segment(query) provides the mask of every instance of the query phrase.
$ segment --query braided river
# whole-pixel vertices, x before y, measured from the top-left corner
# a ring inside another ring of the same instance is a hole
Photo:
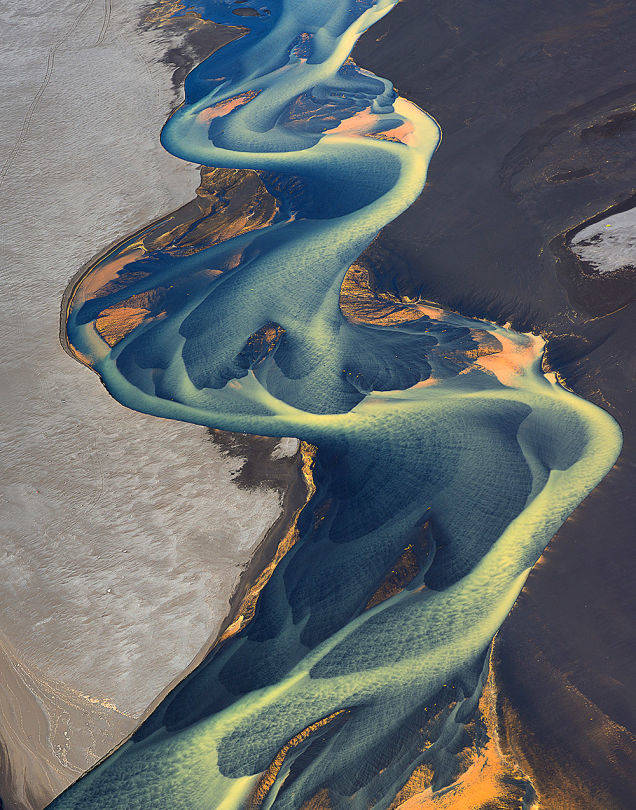
[[[418,199],[442,135],[438,122],[348,57],[358,37],[395,6],[394,0],[280,0],[254,3],[239,19],[236,3],[207,0],[193,7],[204,19],[244,26],[245,33],[194,68],[185,81],[185,103],[171,115],[161,134],[163,147],[180,159],[232,172],[255,171],[264,194],[276,204],[261,224],[183,247],[198,225],[190,223],[149,248],[149,237],[166,232],[165,221],[155,222],[102,255],[76,282],[65,309],[66,342],[76,357],[99,375],[109,393],[129,409],[227,431],[302,439],[313,490],[297,519],[294,538],[268,575],[252,610],[155,709],[133,736],[50,805],[59,810],[158,808],[319,807],[390,808],[415,769],[427,765],[435,791],[455,780],[463,730],[478,702],[491,643],[538,559],[561,524],[613,465],[622,444],[618,426],[604,411],[569,392],[542,369],[543,341],[538,336],[444,310],[430,301],[395,299],[382,317],[371,318],[341,303],[342,290],[378,231]]]

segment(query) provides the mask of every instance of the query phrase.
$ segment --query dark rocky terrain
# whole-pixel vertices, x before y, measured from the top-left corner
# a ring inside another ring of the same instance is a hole
[[[636,137],[635,78],[629,51],[635,28],[629,2],[566,0],[562,2],[500,2],[405,0],[361,39],[354,52],[355,61],[381,76],[390,76],[399,92],[436,117],[444,131],[443,141],[430,166],[429,182],[418,202],[382,232],[365,257],[379,287],[434,300],[463,311],[540,332],[547,340],[547,363],[571,389],[611,412],[624,430],[624,449],[616,467],[556,535],[498,635],[495,651],[502,727],[509,744],[531,774],[546,808],[629,808],[634,803],[634,753],[633,523],[630,501],[634,490],[633,377],[633,265],[606,274],[580,261],[567,245],[584,225],[634,205],[633,147]]]

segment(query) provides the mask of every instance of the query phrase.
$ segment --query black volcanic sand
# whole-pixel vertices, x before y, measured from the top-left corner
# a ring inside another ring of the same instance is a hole
[[[182,36],[178,45],[167,49],[160,61],[164,64],[172,68],[172,85],[181,103],[183,83],[188,73],[202,61],[221,47],[245,34],[249,30],[239,25],[230,26],[203,19],[196,11],[188,9],[180,15],[174,17],[169,9],[165,14],[161,27],[165,29],[168,37]],[[156,4],[151,2],[140,15],[139,24],[142,30],[157,30],[158,24]]]
[[[243,600],[260,575],[274,557],[280,541],[291,526],[295,515],[308,500],[307,484],[301,472],[303,462],[300,446],[293,455],[279,460],[272,465],[272,454],[281,439],[245,434],[236,434],[210,428],[209,432],[213,442],[231,457],[240,458],[244,463],[234,482],[248,491],[263,486],[278,490],[282,499],[282,509],[279,518],[272,524],[242,573],[230,600],[230,611],[219,628],[217,639],[221,637],[226,629],[237,617]]]
[[[523,330],[539,330],[548,341],[547,362],[573,390],[610,411],[622,426],[626,442],[617,466],[563,526],[532,575],[497,639],[495,657],[504,738],[529,770],[547,808],[626,808],[636,806],[633,751],[636,646],[633,636],[633,515],[628,507],[635,487],[633,418],[630,410],[633,373],[633,268],[602,276],[578,260],[566,245],[573,234],[603,213],[631,206],[634,187],[633,157],[636,126],[632,45],[636,28],[627,2],[459,0],[405,0],[360,40],[353,54],[356,63],[393,80],[398,91],[438,119],[445,136],[430,166],[430,180],[419,201],[381,233],[364,257],[378,288],[423,296],[472,315],[507,321]]]

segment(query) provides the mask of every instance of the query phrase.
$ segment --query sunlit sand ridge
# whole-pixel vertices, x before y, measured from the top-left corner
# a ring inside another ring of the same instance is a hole
[[[389,808],[415,769],[425,766],[434,790],[454,781],[464,724],[479,703],[486,652],[533,565],[560,524],[612,466],[620,448],[620,432],[608,414],[567,392],[541,370],[542,339],[442,310],[426,302],[396,302],[392,317],[346,318],[339,303],[344,276],[378,231],[418,198],[441,133],[436,122],[381,80],[347,61],[357,36],[392,8],[395,2],[286,0],[253,6],[260,14],[241,18],[250,31],[203,62],[186,80],[186,102],[165,125],[161,142],[175,156],[209,166],[260,170],[260,180],[276,203],[266,220],[212,237],[194,253],[179,239],[150,251],[143,241],[161,222],[128,239],[95,264],[76,285],[67,310],[67,340],[78,357],[100,375],[110,393],[125,405],[143,412],[238,432],[300,437],[318,447],[314,495],[297,520],[298,536],[262,588],[252,619],[223,643],[163,701],[132,739],[53,803],[54,808],[231,808],[245,806],[299,808],[319,794],[325,806]],[[237,21],[226,7],[211,3],[207,14],[219,22]],[[400,559],[409,575],[385,585]]]

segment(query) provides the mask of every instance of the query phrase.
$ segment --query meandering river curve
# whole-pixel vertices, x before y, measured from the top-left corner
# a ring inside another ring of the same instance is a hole
[[[207,59],[186,78],[186,100],[162,131],[162,144],[174,156],[210,167],[257,171],[262,189],[275,204],[259,226],[216,237],[194,249],[183,247],[195,224],[148,250],[147,239],[166,225],[157,222],[108,251],[75,284],[65,312],[67,341],[75,356],[98,373],[113,398],[138,411],[226,430],[273,436],[296,436],[317,448],[313,476],[315,491],[298,518],[296,542],[284,553],[259,595],[253,614],[164,699],[132,738],[51,804],[54,809],[301,807],[313,797],[324,794],[332,807],[389,808],[417,766],[429,766],[434,790],[455,779],[458,738],[479,697],[488,647],[545,546],[564,520],[613,465],[621,445],[620,430],[605,412],[565,390],[541,369],[543,340],[420,301],[395,301],[391,316],[373,320],[342,309],[341,291],[345,277],[381,228],[410,206],[421,192],[441,133],[435,120],[393,91],[392,84],[354,65],[348,57],[359,35],[395,6],[395,0],[275,0],[254,3],[240,21],[248,32]],[[236,24],[231,0],[208,0],[195,6],[204,19]],[[398,561],[403,574],[399,588],[386,585]],[[451,690],[445,709],[432,711],[433,702]]]

